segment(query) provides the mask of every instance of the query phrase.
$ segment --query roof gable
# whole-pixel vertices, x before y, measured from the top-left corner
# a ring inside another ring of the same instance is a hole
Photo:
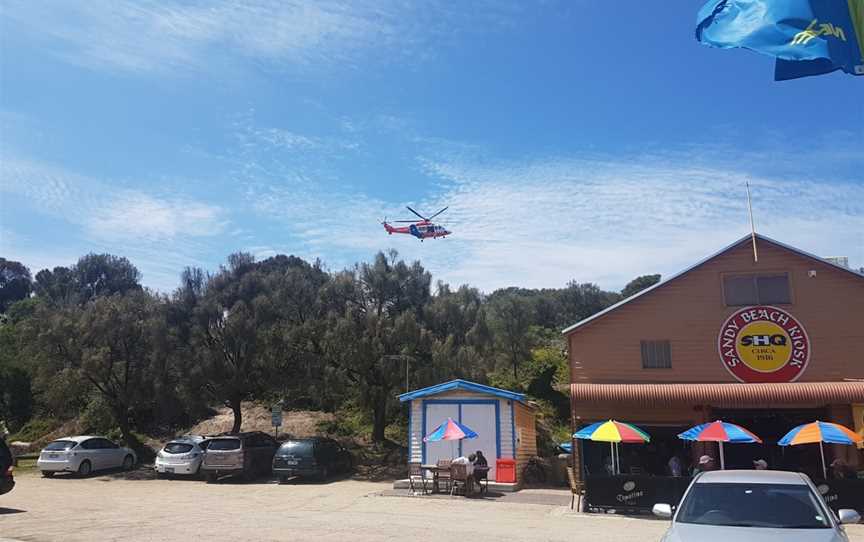
[[[454,390],[463,390],[495,396],[524,403],[526,402],[525,395],[523,394],[497,388],[459,379],[450,381],[399,395],[398,397],[401,402],[409,401],[415,399],[439,394],[443,392]]]
[[[684,275],[738,247],[742,244],[751,240],[751,235],[749,234],[691,266],[611,306],[570,326],[562,331],[563,334],[568,334],[593,321],[640,297],[660,288]],[[864,281],[864,275],[851,269],[839,265],[802,250],[756,233],[757,240],[768,243],[801,257],[809,259],[828,267],[848,273]]]

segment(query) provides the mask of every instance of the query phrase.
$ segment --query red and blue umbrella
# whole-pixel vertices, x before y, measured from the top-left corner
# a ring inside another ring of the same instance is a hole
[[[721,462],[721,469],[725,469],[725,458],[723,448],[723,442],[738,443],[762,443],[762,440],[757,436],[743,427],[730,423],[717,420],[713,422],[697,425],[686,431],[679,434],[678,437],[684,440],[707,442],[718,442],[719,446]]]
[[[848,428],[839,424],[828,422],[817,421],[800,425],[794,428],[778,441],[778,445],[783,446],[796,445],[812,443],[819,443],[823,469],[823,477],[827,477],[827,470],[825,464],[823,442],[850,445],[862,442],[862,437]]]
[[[433,442],[445,440],[453,440],[470,439],[478,437],[478,434],[466,426],[449,417],[431,433],[423,438],[423,442]]]

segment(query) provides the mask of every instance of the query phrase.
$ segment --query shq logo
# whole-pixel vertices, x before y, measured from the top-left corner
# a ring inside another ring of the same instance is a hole
[[[810,354],[809,340],[803,326],[790,314],[782,309],[770,306],[755,306],[741,309],[732,314],[722,326],[718,338],[718,350],[722,361],[727,370],[738,380],[744,382],[791,382],[800,377],[809,362]]]

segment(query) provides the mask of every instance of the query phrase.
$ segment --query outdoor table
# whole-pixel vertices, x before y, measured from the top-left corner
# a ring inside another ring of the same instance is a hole
[[[439,466],[435,464],[426,464],[420,466],[421,470],[432,472],[433,480],[432,493],[440,493],[439,476],[440,472],[449,472],[451,467],[445,467]]]

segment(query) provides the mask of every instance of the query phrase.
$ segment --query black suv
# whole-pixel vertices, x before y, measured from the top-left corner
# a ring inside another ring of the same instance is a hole
[[[241,433],[226,433],[208,438],[199,445],[205,450],[204,458],[200,469],[209,484],[214,482],[222,475],[240,475],[245,478],[250,479],[268,472],[275,452],[279,446],[278,442],[271,436],[262,432],[256,431]]]
[[[273,460],[273,472],[278,478],[280,482],[284,482],[291,477],[313,477],[320,480],[326,480],[330,474],[340,472],[349,472],[352,467],[352,458],[349,452],[335,440],[324,437],[314,437],[301,439],[289,439],[280,446]]]
[[[6,443],[4,438],[0,437],[0,495],[10,492],[14,488],[15,482],[12,474],[14,462],[11,452]]]

